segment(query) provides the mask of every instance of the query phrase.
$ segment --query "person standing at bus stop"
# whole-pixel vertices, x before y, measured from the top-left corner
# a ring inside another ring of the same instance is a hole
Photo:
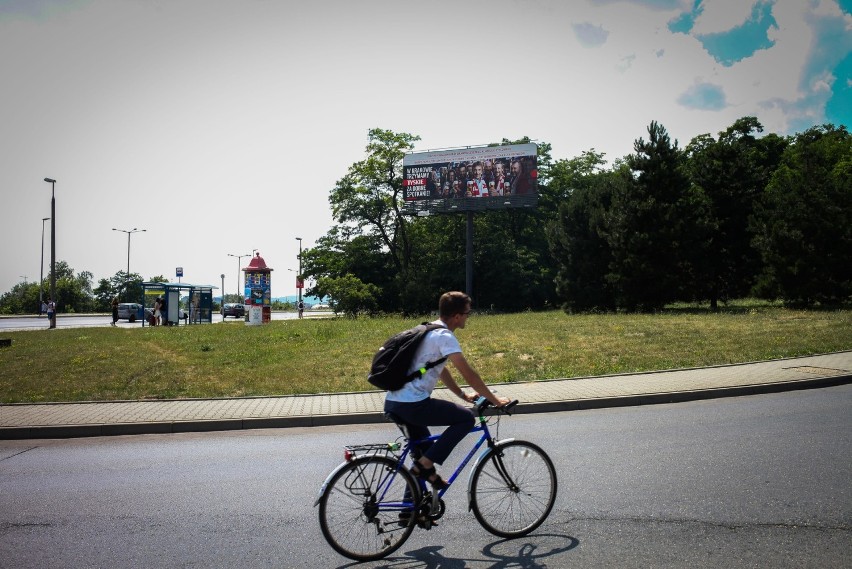
[[[114,297],[111,304],[112,318],[112,322],[111,324],[114,328],[118,319],[118,309],[119,303],[117,297]]]

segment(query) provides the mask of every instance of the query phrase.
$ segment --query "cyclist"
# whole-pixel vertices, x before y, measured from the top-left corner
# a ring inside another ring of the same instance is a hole
[[[424,375],[405,384],[401,389],[387,392],[384,411],[405,424],[410,439],[422,439],[430,436],[429,426],[449,426],[433,444],[427,445],[412,453],[415,463],[410,470],[412,474],[431,483],[437,490],[447,487],[446,483],[437,473],[434,465],[443,463],[455,446],[469,433],[475,422],[474,414],[469,408],[447,401],[430,398],[439,379],[455,395],[467,402],[474,402],[478,396],[466,392],[460,388],[444,362],[428,370]],[[464,328],[471,311],[471,298],[462,292],[445,292],[439,299],[439,319],[434,322],[444,327],[431,331],[425,336],[414,357],[409,373],[421,368],[427,363],[447,358],[471,387],[498,407],[510,402],[508,398],[496,396],[467,361],[454,334],[454,330]]]

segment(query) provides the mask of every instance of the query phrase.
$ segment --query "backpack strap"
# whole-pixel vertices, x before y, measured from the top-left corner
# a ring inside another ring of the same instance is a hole
[[[416,379],[425,375],[428,370],[442,363],[447,360],[447,356],[446,356],[432,362],[427,363],[407,376],[406,377],[406,382]],[[422,322],[422,325],[427,327],[427,333],[433,330],[443,328],[443,326],[426,322]]]
[[[426,364],[417,370],[406,376],[406,381],[410,381],[416,379],[425,375],[428,370],[442,363],[447,360],[446,356],[435,361],[426,363]]]

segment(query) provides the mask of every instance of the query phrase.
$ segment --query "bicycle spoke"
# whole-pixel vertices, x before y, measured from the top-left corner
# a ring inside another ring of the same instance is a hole
[[[555,499],[556,485],[555,470],[546,454],[533,444],[520,441],[512,441],[496,449],[494,454],[478,465],[474,474],[472,507],[478,520],[489,532],[506,537],[524,535],[539,526],[548,515]]]
[[[331,546],[341,554],[356,560],[378,559],[397,549],[408,537],[413,529],[413,521],[400,521],[400,513],[407,508],[403,498],[406,494],[416,496],[416,490],[413,479],[405,472],[395,472],[396,462],[386,457],[369,456],[356,459],[333,478],[320,502],[320,524],[324,536]]]

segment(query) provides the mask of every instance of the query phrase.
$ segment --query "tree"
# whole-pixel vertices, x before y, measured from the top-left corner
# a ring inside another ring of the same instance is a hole
[[[317,288],[325,292],[329,298],[329,305],[336,312],[341,312],[354,319],[361,313],[375,313],[377,309],[376,297],[379,289],[374,285],[363,282],[352,274],[348,274],[337,278],[318,278]]]
[[[56,304],[58,312],[90,312],[94,307],[94,302],[91,283],[92,279],[92,273],[83,271],[76,275],[66,261],[56,261],[55,269],[56,275]],[[13,314],[38,313],[40,309],[39,302],[39,283],[19,283],[9,292],[0,297],[0,313]],[[44,282],[50,283],[50,273]],[[50,295],[48,291],[46,298]]]
[[[709,210],[708,227],[710,231],[707,254],[700,264],[697,292],[698,298],[709,298],[713,310],[717,309],[718,301],[745,296],[750,292],[762,267],[760,255],[753,247],[748,221],[753,212],[756,199],[762,194],[772,172],[777,165],[785,140],[772,134],[761,140],[754,135],[763,131],[763,127],[755,117],[743,117],[719,135],[718,141],[706,134],[693,139],[686,149],[688,171],[692,181],[707,197]]]
[[[752,225],[756,235],[754,242],[766,265],[763,293],[769,295],[777,293],[788,302],[807,305],[815,302],[832,303],[848,300],[852,292],[852,138],[846,128],[825,125],[814,127],[797,135],[783,154],[781,164],[773,174],[764,194],[755,209]]]
[[[549,236],[550,250],[559,268],[555,279],[557,291],[567,311],[611,310],[615,308],[615,299],[612,287],[606,278],[612,261],[612,255],[605,234],[604,220],[611,206],[612,186],[623,182],[630,176],[622,164],[621,170],[606,172],[602,169],[606,162],[603,153],[598,153],[593,149],[572,160],[559,160],[553,168],[552,183],[553,189],[564,197],[558,211],[558,218],[549,224]]]
[[[117,297],[126,302],[139,302],[142,297],[142,276],[136,273],[132,273],[128,276],[126,271],[118,271],[109,280],[101,278],[98,282],[98,286],[93,290],[94,300],[94,309],[103,312],[109,311],[112,299]],[[158,277],[162,280],[152,282],[168,282],[162,277]]]
[[[648,127],[649,141],[639,138],[634,144],[635,153],[627,157],[626,162],[633,174],[628,183],[613,186],[612,204],[606,220],[606,235],[613,257],[607,279],[614,286],[618,305],[628,310],[659,309],[667,303],[693,295],[696,282],[695,269],[707,247],[706,197],[691,184],[684,167],[684,156],[676,141],[672,143],[664,127],[654,121]]]
[[[39,303],[39,294],[38,283],[19,282],[11,290],[0,296],[0,314],[27,314],[38,313],[40,308]]]
[[[350,275],[357,275],[362,282],[373,284],[376,288],[374,293],[378,306],[390,311],[397,309],[399,300],[397,290],[394,266],[390,257],[383,248],[382,240],[374,235],[362,235],[355,229],[338,226],[333,228],[324,236],[317,240],[315,246],[302,252],[303,273],[314,278],[314,286],[307,290],[307,294],[322,298],[328,293],[323,287],[324,283]]]
[[[347,175],[339,181],[330,194],[333,218],[341,224],[352,224],[366,234],[376,236],[387,249],[395,268],[404,277],[410,265],[410,243],[407,232],[407,221],[400,213],[402,190],[402,160],[406,152],[413,150],[413,143],[420,138],[409,134],[371,128],[369,132],[369,142],[366,148],[368,157],[352,165]]]

